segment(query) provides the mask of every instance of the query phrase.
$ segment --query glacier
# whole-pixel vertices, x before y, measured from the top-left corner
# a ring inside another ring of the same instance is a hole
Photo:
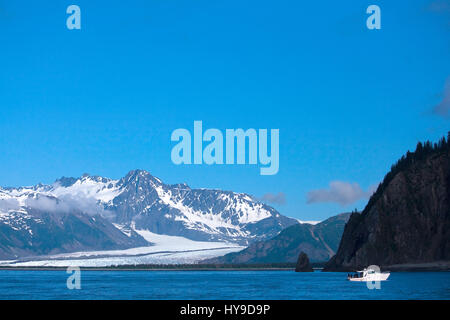
[[[121,179],[113,179],[85,174],[78,178],[62,177],[50,185],[40,184],[28,187],[8,188],[0,187],[0,260],[12,260],[18,263],[33,263],[22,259],[32,259],[42,264],[45,256],[54,262],[76,258],[79,252],[92,263],[103,263],[127,259],[130,263],[140,261],[197,261],[205,256],[209,257],[239,250],[253,242],[271,238],[288,226],[299,223],[296,219],[285,217],[271,207],[244,193],[211,189],[193,189],[184,183],[168,185],[144,170],[133,170]]]

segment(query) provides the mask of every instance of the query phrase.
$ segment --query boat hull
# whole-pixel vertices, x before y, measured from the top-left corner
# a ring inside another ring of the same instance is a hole
[[[349,281],[358,282],[365,282],[380,281],[384,281],[388,279],[390,275],[390,273],[376,273],[374,274],[370,274],[363,277],[355,278],[348,278]]]

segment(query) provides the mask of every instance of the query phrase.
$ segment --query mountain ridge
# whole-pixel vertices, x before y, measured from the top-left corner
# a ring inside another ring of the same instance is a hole
[[[238,252],[230,253],[224,256],[210,259],[203,261],[206,263],[215,263],[219,264],[230,263],[277,263],[296,262],[299,254],[303,252],[307,254],[311,261],[316,262],[321,262],[328,261],[335,253],[338,247],[339,243],[345,224],[350,216],[350,213],[342,213],[331,217],[315,225],[305,223],[293,225],[285,229],[274,237],[268,240],[256,242],[252,244],[244,250]]]
[[[135,169],[129,172],[119,180],[85,174],[78,178],[62,177],[50,185],[40,184],[28,187],[8,188],[0,188],[0,227],[3,232],[3,237],[0,241],[0,258],[14,258],[32,254],[52,254],[69,250],[125,249],[148,244],[133,228],[150,231],[156,234],[179,236],[198,241],[222,241],[244,245],[276,235],[283,229],[298,222],[294,219],[283,216],[278,211],[247,194],[215,189],[192,189],[185,183],[168,185],[144,170]],[[39,236],[38,232],[51,237],[52,231],[60,234],[62,229],[66,231],[64,244],[56,241],[54,246],[46,246],[36,240]],[[105,245],[98,245],[91,241],[80,241],[80,236],[75,225],[81,225],[84,232],[96,236],[103,235],[97,242]],[[59,221],[57,216],[62,213],[69,220]],[[44,220],[50,224],[46,225],[41,218],[43,215],[55,218]],[[70,223],[76,224],[70,228]]]

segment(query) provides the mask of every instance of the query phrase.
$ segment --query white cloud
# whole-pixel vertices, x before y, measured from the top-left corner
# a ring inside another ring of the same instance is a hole
[[[331,202],[338,203],[343,206],[351,204],[359,200],[364,199],[368,199],[373,193],[376,189],[377,185],[370,186],[367,191],[363,190],[358,183],[351,183],[343,181],[333,181],[329,183],[329,189],[323,189],[313,190],[307,193],[307,204],[316,203]]]
[[[440,116],[444,118],[450,118],[450,80],[449,78],[446,82],[445,87],[443,93],[443,98],[441,102],[433,108],[432,112],[435,114]]]
[[[0,199],[0,211],[3,211],[16,210],[20,208],[19,203],[16,199],[10,198],[12,199]]]
[[[280,192],[275,194],[271,193],[267,193],[262,196],[260,200],[263,202],[271,203],[275,204],[284,205],[286,202],[286,197],[284,193],[282,192]]]
[[[450,2],[447,1],[449,0],[433,0],[428,6],[428,10],[435,13],[449,13],[450,11]]]
[[[36,198],[30,198],[25,201],[26,206],[36,210],[52,212],[58,212],[67,213],[75,211],[85,213],[91,215],[97,215],[108,216],[112,213],[104,209],[102,205],[98,203],[98,202],[95,198],[87,197],[83,194],[78,194],[72,195],[68,194],[66,195],[62,195],[57,198],[45,196],[40,196]]]

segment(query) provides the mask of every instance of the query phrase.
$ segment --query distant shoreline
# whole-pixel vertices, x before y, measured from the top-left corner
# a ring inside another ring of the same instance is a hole
[[[290,271],[294,272],[295,268],[295,263],[269,263],[267,264],[184,264],[162,265],[151,264],[147,265],[129,265],[100,267],[79,267],[83,271]],[[408,264],[402,264],[386,266],[381,266],[381,270],[396,272],[446,272],[450,271],[450,261],[439,261],[439,262]],[[68,267],[66,266],[4,266],[0,266],[0,271],[66,271]],[[323,267],[323,263],[312,263],[313,271],[322,271]],[[350,272],[356,270],[344,269],[325,271],[326,272]]]
[[[413,263],[399,264],[382,267],[382,269],[393,271],[401,272],[402,271],[423,271],[421,272],[430,271],[450,271],[450,261],[435,261],[437,262],[421,263]]]
[[[79,267],[83,271],[188,271],[186,272],[193,271],[250,271],[294,271],[294,268],[200,268],[196,269],[170,268],[163,269],[149,268],[148,269],[142,268],[105,268],[83,267]],[[37,268],[29,267],[1,267],[0,271],[66,271],[67,268],[61,267],[35,267]]]
[[[276,263],[272,264],[216,264],[218,265],[210,264],[185,264],[163,265],[127,265],[103,267],[80,267],[81,270],[88,271],[294,271],[295,267],[295,263]],[[67,270],[67,267],[37,266],[0,266],[0,270],[25,271],[63,271]]]
[[[390,265],[381,265],[380,267],[382,271],[403,272],[446,272],[450,271],[450,261],[434,261],[436,262],[418,263],[409,263]],[[357,271],[353,268],[345,267],[340,267],[334,268],[324,270],[324,272],[352,272]],[[360,270],[364,268],[364,266],[360,266],[356,269]]]

